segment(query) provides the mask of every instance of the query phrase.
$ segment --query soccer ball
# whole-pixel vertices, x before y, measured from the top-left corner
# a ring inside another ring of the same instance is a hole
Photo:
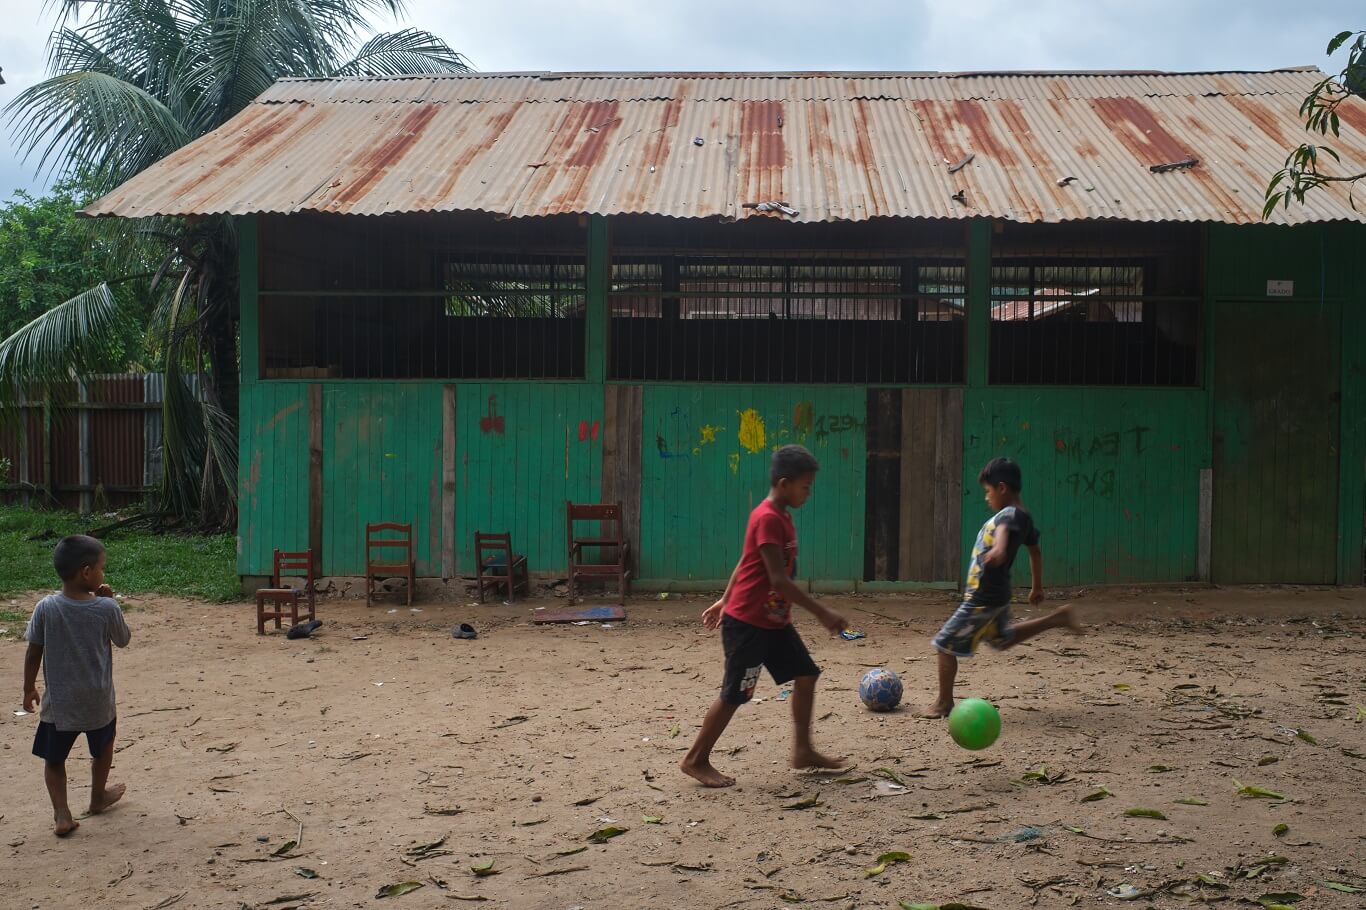
[[[900,702],[903,694],[903,683],[895,672],[882,668],[876,668],[869,671],[863,676],[858,689],[860,699],[866,707],[873,711],[884,712],[894,710]]]

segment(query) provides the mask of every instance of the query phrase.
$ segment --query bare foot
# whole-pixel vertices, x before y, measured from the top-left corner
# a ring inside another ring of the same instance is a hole
[[[952,702],[935,702],[918,712],[918,716],[922,718],[935,719],[945,718],[950,714],[953,708]]]
[[[106,811],[121,799],[126,791],[126,785],[120,783],[107,786],[101,799],[97,799],[93,797],[88,812],[93,815]]]
[[[792,755],[791,764],[793,768],[802,769],[813,768],[817,769],[838,770],[844,769],[848,762],[847,757],[833,758],[823,755],[811,747],[804,750],[794,750]]]
[[[681,771],[702,783],[705,787],[714,788],[723,788],[733,786],[735,782],[734,778],[722,774],[707,762],[693,762],[685,758],[679,765]]]
[[[79,827],[79,823],[73,819],[69,811],[61,811],[54,814],[55,825],[54,830],[55,835],[59,837],[67,837]]]
[[[1073,605],[1069,604],[1061,607],[1057,610],[1063,621],[1063,627],[1067,629],[1071,634],[1080,636],[1085,634],[1085,630],[1080,624],[1076,617]]]

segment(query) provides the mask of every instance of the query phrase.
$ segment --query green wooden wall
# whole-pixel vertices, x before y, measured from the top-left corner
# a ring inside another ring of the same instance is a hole
[[[768,494],[768,463],[774,448],[793,443],[807,446],[823,464],[809,502],[794,514],[799,540],[798,571],[801,579],[850,580],[863,576],[864,498],[866,394],[861,388],[835,387],[657,385],[644,389],[639,578],[666,580],[727,580],[738,558],[749,511]]]
[[[554,572],[564,564],[563,501],[598,499],[602,489],[603,364],[605,360],[604,277],[597,268],[591,282],[588,382],[454,383],[453,453],[443,447],[445,382],[323,382],[320,400],[323,570],[334,575],[360,572],[363,523],[371,519],[415,522],[421,575],[439,576],[443,550],[453,547],[456,571],[468,571],[473,530],[510,530],[536,571]],[[1051,584],[1182,582],[1197,575],[1200,471],[1210,467],[1214,411],[1209,373],[1213,318],[1205,322],[1206,383],[1196,390],[994,387],[986,384],[985,256],[989,255],[991,226],[981,221],[970,232],[969,353],[963,410],[962,546],[965,555],[986,514],[975,476],[982,463],[1000,453],[1020,459],[1025,472],[1025,497],[1044,532],[1045,580]],[[793,440],[810,446],[824,464],[812,501],[798,513],[801,577],[849,585],[865,573],[866,386],[741,386],[646,384],[641,417],[640,543],[636,577],[662,581],[724,581],[733,566],[748,510],[765,494],[767,457],[774,446]],[[1337,225],[1288,229],[1213,226],[1208,230],[1207,313],[1216,301],[1265,300],[1267,279],[1294,280],[1297,305],[1327,299],[1341,303],[1341,431],[1338,458],[1337,581],[1361,584],[1363,519],[1366,508],[1366,258],[1359,256],[1366,227]],[[239,219],[242,318],[239,573],[266,575],[272,549],[305,546],[309,536],[309,383],[257,379],[257,256],[254,219]],[[590,246],[602,260],[606,249],[605,224],[596,218]],[[454,496],[443,492],[443,467],[454,467]],[[454,499],[449,529],[441,509]]]
[[[241,392],[241,449],[239,455],[239,531],[238,540],[239,574],[269,574],[274,549],[301,550],[308,546],[309,477],[309,431],[308,386],[300,382],[244,383]]]
[[[1041,529],[1045,584],[1083,584],[1188,581],[1196,576],[1200,470],[1209,464],[1203,391],[1185,390],[994,388],[967,392],[964,417],[963,544],[966,555],[989,512],[976,476],[990,458],[1005,455],[1019,461],[1024,477],[1023,498]]]
[[[329,575],[359,575],[365,570],[364,529],[367,523],[389,522],[412,523],[419,576],[440,575],[441,530],[441,386],[431,384],[390,382],[326,383],[323,388],[323,567]]]
[[[585,383],[472,383],[456,386],[455,474],[455,551],[457,571],[472,571],[472,542],[475,531],[512,533],[515,546],[527,555],[531,572],[563,571],[566,563],[565,501],[597,502],[601,485],[603,395],[601,386]]]

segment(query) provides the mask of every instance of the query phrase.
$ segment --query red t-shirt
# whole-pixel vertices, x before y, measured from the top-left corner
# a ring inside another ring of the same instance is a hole
[[[790,514],[765,499],[752,511],[747,524],[742,555],[725,613],[748,624],[764,628],[781,629],[791,623],[791,605],[772,589],[760,550],[761,545],[778,546],[783,554],[784,567],[789,577],[796,577],[797,539],[795,525]]]

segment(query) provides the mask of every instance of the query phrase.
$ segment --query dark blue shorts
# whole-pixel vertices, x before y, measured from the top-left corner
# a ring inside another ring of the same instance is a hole
[[[117,719],[102,727],[94,730],[65,732],[57,730],[54,724],[40,721],[36,732],[32,751],[34,755],[45,760],[48,764],[64,764],[78,737],[84,733],[91,756],[98,757],[115,738]]]
[[[1009,605],[995,606],[984,606],[970,603],[961,604],[933,640],[934,647],[941,652],[960,658],[971,658],[984,641],[997,649],[1007,647],[1013,641],[1013,632],[1010,625]]]

